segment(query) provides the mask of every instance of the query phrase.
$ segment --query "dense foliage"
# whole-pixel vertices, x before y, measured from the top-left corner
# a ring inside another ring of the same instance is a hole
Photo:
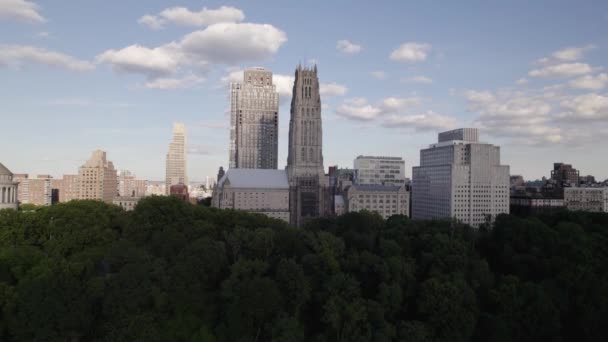
[[[448,222],[417,222],[397,215],[386,221],[371,213],[352,213],[341,217],[314,221],[301,230],[263,216],[191,205],[172,198],[152,197],[142,200],[134,212],[124,212],[120,208],[94,201],[77,201],[29,211],[0,210],[0,341],[578,341],[603,341],[608,337],[608,215],[563,212],[539,218],[499,217],[493,228],[476,230]]]

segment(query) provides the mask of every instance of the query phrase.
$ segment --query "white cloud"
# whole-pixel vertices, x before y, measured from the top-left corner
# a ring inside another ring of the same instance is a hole
[[[430,78],[425,76],[419,75],[420,76],[415,76],[403,79],[403,81],[412,83],[425,84],[429,84],[433,83],[433,80]]]
[[[601,95],[593,93],[577,96],[571,99],[563,101],[560,105],[569,112],[562,114],[562,118],[566,119],[585,120],[604,120],[608,119],[608,95]]]
[[[552,55],[553,58],[560,61],[570,62],[578,60],[583,58],[584,53],[594,48],[593,44],[582,47],[568,47],[558,51],[554,52]]]
[[[383,80],[387,78],[387,74],[383,71],[374,71],[370,72],[371,76],[379,80]]]
[[[368,121],[372,120],[376,118],[382,114],[382,110],[379,108],[368,104],[366,99],[360,98],[355,98],[344,101],[345,103],[337,107],[335,111],[337,115],[350,119],[362,121]]]
[[[179,79],[183,80],[183,76],[178,75],[206,73],[211,66],[221,64],[236,65],[243,62],[263,60],[272,56],[287,39],[284,32],[268,24],[234,23],[221,23],[211,25],[204,29],[187,34],[182,39],[154,48],[137,45],[133,45],[117,50],[108,50],[97,56],[97,62],[109,64],[117,71],[143,74],[147,76],[150,86],[160,87],[161,84],[183,84]],[[151,82],[158,78],[165,78],[164,82]]]
[[[202,27],[220,23],[232,23],[244,21],[245,17],[243,11],[237,8],[229,6],[223,6],[217,9],[210,9],[204,8],[199,11],[192,11],[184,7],[176,7],[168,8],[160,12],[158,16],[150,15],[144,15],[137,21],[141,24],[157,30],[163,28],[166,23],[173,23],[178,25]]]
[[[409,42],[403,44],[400,46],[390,54],[390,59],[395,61],[408,62],[415,62],[422,61],[426,60],[428,53],[431,49],[431,45],[424,43]]]
[[[390,115],[382,124],[383,127],[392,128],[407,128],[419,131],[428,131],[430,130],[435,131],[448,130],[454,128],[457,122],[454,118],[438,114],[432,111],[428,111],[423,113],[411,115]]]
[[[339,40],[336,45],[336,49],[341,52],[348,54],[355,54],[359,53],[362,49],[361,45],[356,44],[351,42],[348,40]]]
[[[142,25],[148,26],[150,28],[154,30],[158,30],[163,28],[164,26],[164,20],[156,16],[150,15],[144,15],[138,19],[138,23]]]
[[[283,43],[287,42],[287,37],[285,33],[271,25],[267,24],[239,23],[218,23],[210,26],[203,30],[193,32],[187,35],[177,44],[180,50],[185,54],[195,59],[202,59],[212,63],[234,65],[245,61],[266,59],[276,53]]]
[[[189,88],[196,84],[204,81],[204,78],[194,75],[189,75],[184,77],[178,78],[157,78],[149,81],[145,83],[145,88],[158,89],[178,89]]]
[[[589,65],[585,63],[564,63],[555,65],[547,66],[540,69],[534,69],[529,72],[529,76],[533,77],[548,78],[572,77],[587,74],[592,72],[593,68]]]
[[[111,64],[116,71],[146,74],[150,78],[156,78],[165,75],[171,75],[177,71],[179,64],[179,56],[172,50],[164,46],[156,48],[149,48],[138,45],[132,45],[119,50],[108,50],[97,56],[97,62]]]
[[[516,83],[516,84],[520,85],[524,85],[528,83],[528,79],[524,78],[521,78],[517,80]]]
[[[405,98],[389,97],[383,99],[376,105],[369,104],[365,98],[351,98],[344,101],[344,103],[336,108],[336,114],[345,118],[361,121],[369,121],[384,115],[402,112],[418,106],[423,102],[418,98]]]
[[[329,83],[325,84],[321,83],[319,91],[321,96],[342,96],[346,94],[348,90],[349,89],[345,86],[340,84],[334,83]]]
[[[8,18],[38,23],[42,23],[47,20],[39,14],[39,7],[34,3],[29,1],[21,0],[2,0],[0,3],[0,18]]]
[[[414,107],[416,107],[422,104],[422,100],[416,97],[406,98],[389,97],[382,100],[379,105],[383,113],[394,113],[398,112]]]
[[[16,45],[0,45],[0,66],[4,65],[9,66],[15,66],[20,67],[25,64],[41,64],[51,66],[59,67],[74,71],[86,71],[94,69],[94,65],[87,61],[80,60],[74,57],[61,53],[32,46]]]
[[[569,82],[569,85],[574,88],[582,89],[597,90],[603,89],[608,83],[608,74],[602,73],[595,76],[591,75],[587,75],[573,80]]]
[[[490,135],[507,138],[513,143],[529,145],[538,145],[561,142],[565,138],[561,128],[555,126],[551,114],[553,108],[550,102],[556,94],[548,94],[533,95],[520,92],[505,91],[496,93],[485,91],[467,91],[464,96],[468,100],[469,110],[479,115],[476,122],[482,130]]]

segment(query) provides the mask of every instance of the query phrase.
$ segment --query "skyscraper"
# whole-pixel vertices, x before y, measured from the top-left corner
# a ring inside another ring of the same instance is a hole
[[[509,213],[509,166],[500,164],[500,147],[478,141],[478,130],[474,128],[465,128],[441,133],[440,132],[438,142],[420,151],[420,166],[413,168],[412,193],[412,219],[430,219],[453,218],[476,227],[485,222],[488,216],[492,219],[500,213]]]
[[[99,150],[95,150],[92,154],[90,159],[83,165],[79,168],[78,183],[78,199],[93,199],[102,200],[108,203],[112,203],[113,199],[118,195],[118,182],[116,170],[112,162],[107,160],[106,156],[106,152]]]
[[[319,83],[316,64],[314,68],[304,68],[300,66],[296,69],[290,113],[289,144],[287,165],[286,169],[290,187],[290,223],[300,227],[307,219],[321,216],[326,214],[325,207],[327,200],[326,191],[328,187],[324,172],[322,149],[322,134],[321,101],[319,91]]]
[[[181,184],[188,186],[186,154],[186,130],[183,123],[174,123],[172,140],[169,145],[169,149],[166,158],[166,185],[165,190],[167,195],[169,194],[171,185]]]
[[[272,72],[259,68],[245,70],[243,83],[231,83],[230,102],[230,147],[229,168],[278,169],[278,115],[279,97],[272,79]]]

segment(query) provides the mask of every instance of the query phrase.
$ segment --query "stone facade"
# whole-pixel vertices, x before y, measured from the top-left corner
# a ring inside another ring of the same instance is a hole
[[[89,199],[102,200],[111,204],[118,193],[118,183],[116,170],[112,162],[107,160],[105,151],[97,150],[92,153],[91,158],[82,166],[79,168],[78,183],[78,199]]]
[[[409,216],[409,193],[407,189],[404,185],[400,186],[372,185],[352,185],[347,190],[347,212],[356,212],[366,210],[372,212],[376,212],[386,219],[394,215],[402,215]]]
[[[185,127],[183,123],[174,123],[172,140],[169,145],[169,149],[166,158],[166,171],[165,188],[166,194],[170,194],[170,186],[178,184],[188,184],[186,148],[187,144],[186,131]]]
[[[18,202],[17,198],[18,186],[13,180],[13,173],[8,169],[0,162],[0,209],[12,209],[16,210],[18,207]]]
[[[48,206],[52,204],[52,177],[49,175],[39,175],[35,178],[29,178],[29,174],[15,174],[13,180],[19,184],[18,199],[19,203],[24,204],[31,204],[39,206]]]
[[[412,193],[412,219],[433,219],[452,218],[475,227],[502,213],[509,213],[509,166],[500,164],[500,148],[491,144],[481,143],[477,140],[478,134],[466,128],[462,133],[451,131],[447,134],[440,133],[440,137],[457,137],[466,138],[472,140],[450,140],[440,142],[420,151],[420,166],[413,168]]]
[[[244,70],[244,81],[231,84],[230,97],[230,147],[229,168],[278,169],[278,124],[279,96],[272,79],[272,72],[259,68]]]
[[[130,211],[134,210],[141,197],[118,196],[113,199],[113,204],[119,206],[126,211]]]
[[[608,187],[570,187],[564,189],[564,204],[568,210],[576,210],[592,212],[608,212]]]
[[[254,213],[259,213],[288,222],[290,221],[289,200],[289,185],[286,172],[283,170],[259,169],[229,169],[218,183],[214,190],[212,198],[212,206],[217,208],[228,209],[242,210]]]
[[[52,179],[51,184],[52,189],[57,189],[59,193],[59,202],[62,203],[68,202],[75,199],[78,199],[79,189],[79,182],[78,175],[70,175],[64,174],[62,179]]]
[[[292,98],[290,115],[289,136],[288,158],[286,171],[289,179],[290,191],[289,201],[290,205],[290,222],[294,225],[300,227],[308,220],[312,218],[329,215],[331,211],[329,181],[324,173],[322,147],[322,133],[321,100],[319,90],[319,81],[317,73],[317,67],[311,68],[304,68],[300,66],[296,69]]]

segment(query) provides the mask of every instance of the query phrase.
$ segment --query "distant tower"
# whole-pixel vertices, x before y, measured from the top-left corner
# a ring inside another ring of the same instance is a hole
[[[174,123],[173,130],[173,135],[171,143],[169,145],[169,150],[166,156],[166,194],[170,194],[171,185],[181,184],[188,185],[186,153],[186,130],[183,123]]]
[[[290,188],[290,220],[293,225],[300,226],[308,219],[324,215],[325,198],[324,193],[327,186],[324,173],[322,149],[322,134],[321,101],[319,91],[319,83],[316,64],[313,68],[303,68],[299,65],[296,70],[292,97],[290,117],[289,140],[288,158],[286,171],[288,176]]]
[[[272,72],[259,68],[244,70],[244,79],[242,83],[231,83],[230,100],[230,145],[229,168],[278,169],[278,117],[279,97],[272,79]]]

